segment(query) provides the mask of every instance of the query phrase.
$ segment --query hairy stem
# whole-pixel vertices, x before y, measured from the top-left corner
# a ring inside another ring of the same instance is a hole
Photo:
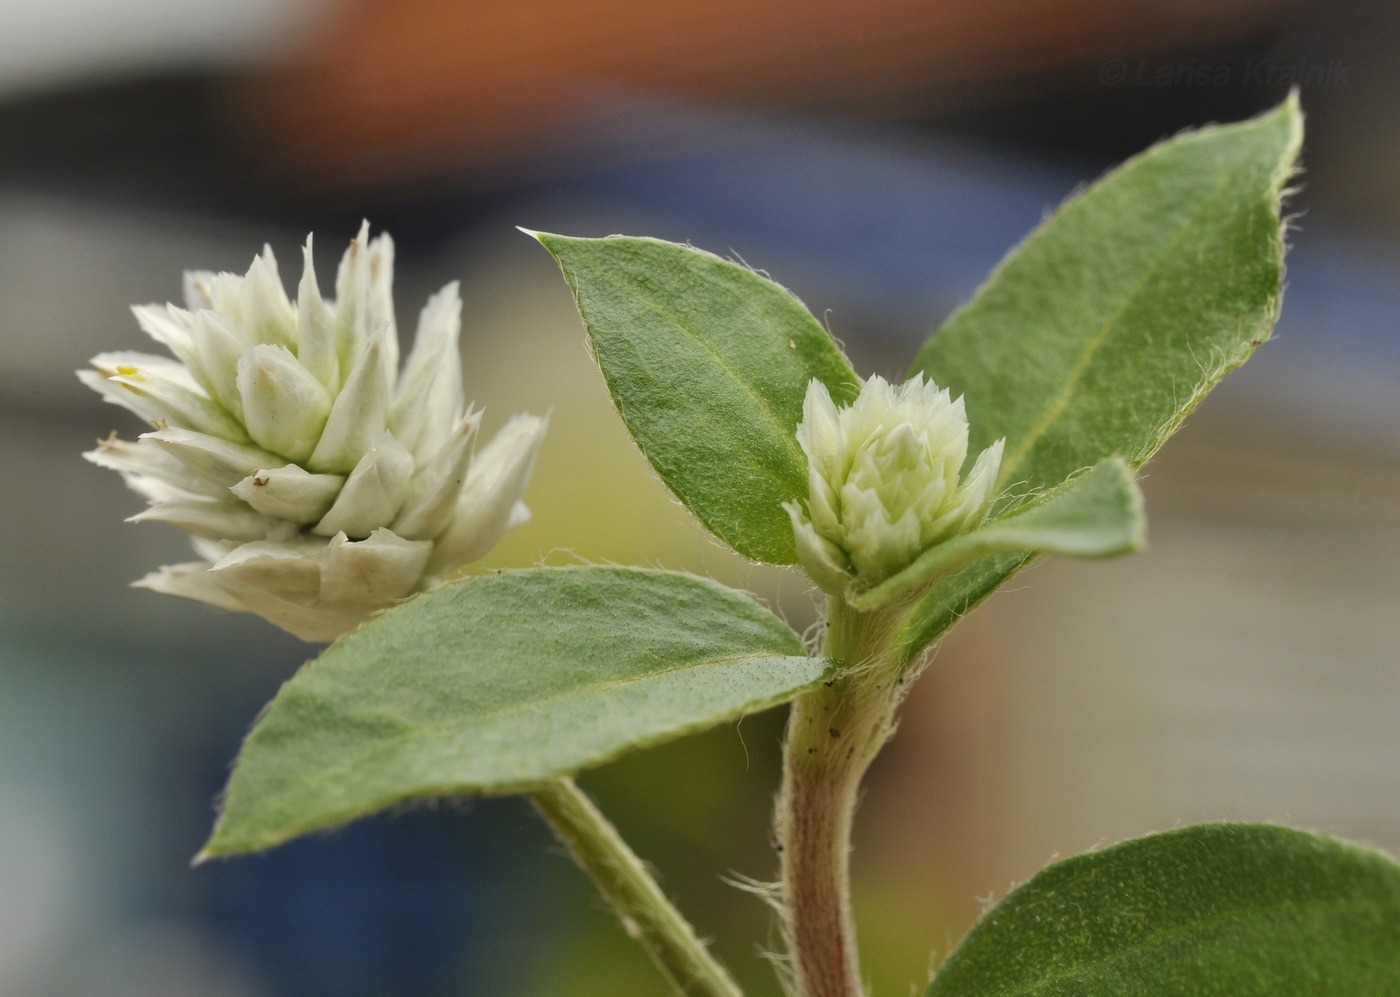
[[[741,997],[741,992],[725,969],[711,955],[644,866],[594,804],[568,777],[539,786],[531,794],[532,801],[614,910],[628,934],[640,943],[679,994],[695,997]]]
[[[904,693],[886,619],[877,613],[858,614],[836,596],[829,600],[823,653],[846,663],[836,679],[796,700],[791,709],[785,746],[783,780],[777,807],[783,907],[795,986],[798,997],[862,997],[864,990],[860,977],[849,887],[850,833],[860,782],[870,763],[893,731],[893,713]]]

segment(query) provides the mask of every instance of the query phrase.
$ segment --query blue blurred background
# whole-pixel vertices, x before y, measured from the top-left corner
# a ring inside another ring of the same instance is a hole
[[[794,575],[741,563],[703,535],[651,477],[610,410],[558,271],[514,225],[583,235],[652,234],[739,257],[795,290],[846,346],[860,372],[899,375],[925,337],[1055,203],[1120,160],[1187,126],[1247,117],[1301,86],[1309,132],[1279,335],[1207,403],[1146,473],[1152,549],[1112,564],[1042,564],[956,629],[907,705],[901,732],[873,772],[856,833],[857,908],[875,994],[911,994],[987,901],[1058,855],[1181,823],[1226,818],[1281,820],[1400,849],[1400,239],[1400,10],[1385,2],[926,0],[652,3],[641,0],[252,0],[0,1],[0,672],[0,997],[392,997],[662,994],[661,984],[520,799],[471,800],[372,819],[259,856],[191,868],[239,741],[261,706],[314,650],[260,622],[126,587],[155,565],[188,559],[184,536],[159,525],[121,523],[141,502],[77,455],[97,436],[138,429],[72,378],[93,352],[139,346],[128,304],[177,298],[184,268],[243,270],[265,241],[290,260],[307,232],[334,248],[367,217],[399,243],[397,302],[406,320],[445,281],[464,281],[464,376],[491,429],[515,410],[555,413],[528,498],[536,514],[481,567],[600,560],[700,570],[757,593],[803,630],[815,605]],[[722,879],[774,875],[769,833],[781,710],[615,762],[582,778],[754,995],[780,992],[763,954],[778,943],[766,908]]]

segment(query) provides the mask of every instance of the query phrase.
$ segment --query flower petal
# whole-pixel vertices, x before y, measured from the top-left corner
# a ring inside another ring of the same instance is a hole
[[[270,344],[295,348],[297,314],[290,301],[281,280],[274,254],[270,246],[265,245],[263,253],[255,257],[244,279],[239,286],[239,311],[244,329],[255,344]]]
[[[402,506],[407,495],[414,467],[413,457],[389,433],[381,433],[380,437],[354,468],[331,508],[313,529],[317,535],[330,536],[342,532],[358,540],[369,536],[372,531],[393,521]]]
[[[303,250],[303,273],[298,291],[297,307],[298,313],[297,321],[298,333],[296,352],[298,360],[331,392],[337,391],[340,383],[340,369],[336,345],[334,320],[321,295],[315,274],[312,249],[312,238],[309,234]]]
[[[439,539],[428,571],[437,578],[458,566],[483,556],[509,527],[514,509],[522,497],[548,420],[532,415],[515,415],[477,455],[472,463],[451,524]]]
[[[368,284],[366,297],[367,321],[369,332],[380,340],[385,357],[386,369],[392,374],[397,372],[399,361],[398,339],[396,318],[392,297],[392,283],[394,259],[394,242],[387,232],[382,232],[369,242],[367,254],[367,272]]]
[[[144,588],[161,593],[193,599],[233,612],[248,612],[247,608],[221,585],[216,578],[209,574],[210,562],[189,562],[164,566],[132,583],[133,587]]]
[[[833,594],[843,592],[850,576],[845,566],[846,558],[839,548],[816,532],[798,502],[786,502],[781,505],[789,514],[792,522],[799,562],[807,573],[823,591]]]
[[[819,463],[829,460],[831,454],[835,452],[839,441],[839,431],[836,406],[826,385],[814,377],[809,382],[804,398],[803,417],[796,430],[797,439],[809,461]]]
[[[369,338],[369,313],[367,300],[369,284],[367,249],[369,226],[367,221],[363,221],[359,233],[350,243],[340,262],[337,272],[335,318],[337,353],[342,372],[360,357]]]
[[[1005,442],[1004,438],[994,442],[979,455],[957,493],[956,513],[960,518],[958,529],[967,529],[977,525],[985,515],[993,498]]]
[[[141,435],[140,440],[151,440],[205,479],[223,488],[228,488],[257,471],[283,467],[287,462],[273,454],[245,444],[234,443],[218,437],[173,427],[169,427]]]
[[[430,539],[441,532],[453,515],[460,495],[467,479],[470,445],[480,421],[480,413],[469,413],[459,424],[452,438],[435,459],[415,475],[402,511],[392,524],[393,530],[401,536],[411,539]]]
[[[533,514],[529,507],[522,501],[517,501],[512,508],[506,527],[506,531],[512,530],[526,523],[532,518]]]
[[[181,364],[162,358],[126,352],[100,354],[93,358],[93,364],[108,381],[121,386],[155,406],[160,415],[154,420],[243,442],[246,437],[240,424],[210,398]]]
[[[412,541],[399,537],[388,529],[377,529],[365,540],[349,541],[344,534],[337,534],[327,546],[322,556],[321,606],[357,607],[363,615],[384,608],[413,593],[418,587],[434,545],[429,541]]]
[[[384,352],[379,342],[371,341],[351,371],[342,389],[333,404],[319,442],[306,463],[310,470],[326,473],[350,473],[384,428],[389,398]]]
[[[241,327],[243,323],[242,302],[242,286],[246,278],[242,275],[225,272],[217,273],[203,271],[186,274],[186,295],[193,295],[192,301],[199,302],[191,307],[210,310],[227,316]],[[250,337],[248,345],[253,345],[254,341]]]
[[[243,420],[243,402],[237,386],[237,365],[240,358],[253,345],[241,328],[233,319],[209,310],[201,310],[192,316],[190,333],[196,352],[196,361],[189,363],[190,372],[214,400],[220,404],[239,420]]]
[[[195,536],[211,540],[247,541],[264,539],[277,531],[278,521],[258,513],[242,502],[190,495],[154,503],[141,512],[128,518],[127,522],[159,521],[169,523]]]
[[[126,408],[148,423],[154,425],[160,425],[165,417],[164,408],[152,400],[111,381],[96,370],[82,369],[75,372],[76,376],[87,386],[102,395],[104,401]]]
[[[291,461],[303,461],[315,450],[331,408],[331,400],[321,382],[303,366],[285,346],[257,345],[242,356],[237,365],[237,384],[242,401],[246,428],[254,443]]]
[[[187,309],[191,312],[214,307],[212,288],[217,276],[213,271],[196,270],[185,272],[183,276],[183,291]]]
[[[194,493],[217,497],[222,489],[193,471],[154,442],[138,440],[134,442],[120,439],[114,435],[100,441],[96,449],[84,453],[83,457],[98,466],[119,471],[130,488],[151,499],[170,497],[172,490],[185,493]],[[152,482],[160,483],[166,490],[150,490]]]
[[[131,310],[140,328],[166,348],[186,366],[191,366],[198,354],[190,332],[192,314],[171,305],[148,304],[139,306],[132,306]]]
[[[459,347],[461,308],[457,282],[452,282],[431,297],[421,313],[414,341],[390,413],[390,430],[421,460],[431,456],[444,445],[462,416],[463,401]]]
[[[231,492],[257,511],[271,517],[301,524],[314,522],[322,518],[332,506],[346,479],[338,475],[312,474],[293,463],[281,468],[271,469],[258,469],[229,488]]]
[[[313,603],[319,595],[321,574],[320,554],[324,545],[320,543],[287,543],[272,541],[257,541],[240,545],[223,557],[209,569],[225,587],[233,584],[267,591],[280,598],[303,604]]]

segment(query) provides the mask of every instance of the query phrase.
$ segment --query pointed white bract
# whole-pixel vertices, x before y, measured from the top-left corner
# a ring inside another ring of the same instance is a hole
[[[920,375],[901,385],[891,385],[878,375],[869,379],[852,405],[837,408],[824,384],[811,380],[796,436],[809,461],[809,500],[783,504],[793,523],[799,562],[824,591],[839,595],[854,581],[862,588],[877,584],[911,564],[923,551],[979,524],[988,512],[999,468],[1004,441],[998,440],[979,455],[964,481],[958,480],[968,452],[968,427],[963,402]]]
[[[133,309],[139,325],[177,359],[132,352],[100,353],[79,377],[109,400],[132,411],[155,427],[134,442],[109,437],[85,457],[117,472],[151,504],[132,519],[170,522],[191,534],[202,560],[164,567],[135,584],[262,617],[308,641],[330,641],[372,614],[437,583],[461,565],[483,556],[504,532],[529,518],[522,497],[545,427],[544,418],[517,414],[488,444],[473,452],[480,415],[464,404],[458,349],[461,304],[455,282],[435,294],[424,309],[401,376],[392,298],[393,245],[386,233],[370,240],[366,223],[339,264],[335,300],[324,299],[315,278],[309,237],[296,301],[287,297],[270,247],[255,259],[246,276],[193,272],[185,274],[186,307],[148,305]]]

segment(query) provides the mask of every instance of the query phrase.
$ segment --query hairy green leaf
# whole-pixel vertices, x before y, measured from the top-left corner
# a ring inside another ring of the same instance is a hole
[[[386,612],[340,640],[288,682],[250,733],[235,767],[221,815],[203,856],[261,849],[408,800],[447,794],[512,792],[606,761],[629,749],[664,741],[791,698],[823,678],[830,662],[806,657],[799,637],[772,614],[736,591],[690,575],[609,566],[508,571],[465,579]]]
[[[1147,837],[1052,864],[986,912],[937,973],[926,997],[1271,997],[1324,994],[1334,997],[1374,997],[1400,993],[1400,866],[1383,854],[1342,840],[1271,825],[1211,823]]]
[[[791,293],[750,270],[689,247],[646,238],[584,239],[535,234],[558,261],[574,294],[599,366],[625,424],[663,481],[705,526],[740,553],[755,560],[784,564],[797,562],[792,529],[780,503],[807,496],[806,460],[795,437],[808,384],[813,377],[825,383],[838,403],[850,403],[858,393],[858,379],[828,333]]]
[[[1141,494],[1133,478],[1133,471],[1121,458],[1113,457],[1074,477],[1036,501],[928,550],[906,569],[850,600],[857,609],[870,610],[921,586],[938,575],[990,555],[1006,553],[1051,554],[1081,558],[1103,558],[1141,548],[1146,536]]]
[[[953,571],[939,581],[908,615],[900,639],[906,663],[910,662],[988,596],[1008,578],[1032,559],[1030,554],[1014,553],[990,556]]]
[[[1131,160],[1062,206],[1001,264],[983,288],[922,349],[913,368],[965,398],[974,454],[1001,436],[1007,441],[1001,471],[1002,503],[1059,484],[1068,474],[1119,453],[1135,468],[1147,460],[1212,387],[1268,337],[1278,312],[1284,246],[1279,215],[1281,197],[1301,142],[1301,114],[1292,97],[1278,108],[1241,124],[1209,127],[1166,141]],[[935,621],[949,622],[997,585],[988,569],[970,573],[972,591],[940,586],[939,600],[925,599],[916,624],[926,642],[941,633]],[[1003,558],[1001,581],[1022,562]]]

